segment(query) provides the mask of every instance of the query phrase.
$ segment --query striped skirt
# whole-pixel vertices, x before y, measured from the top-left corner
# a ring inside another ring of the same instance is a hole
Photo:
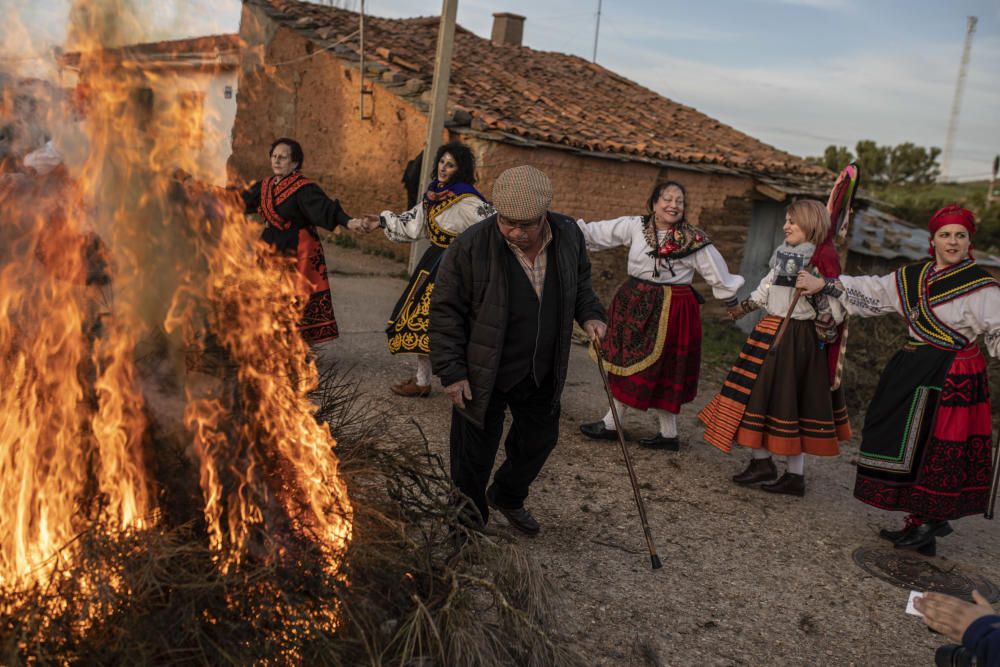
[[[706,426],[704,440],[725,452],[730,452],[733,442],[744,447],[763,448],[775,455],[792,456],[804,453],[822,456],[833,456],[839,454],[839,442],[850,439],[851,431],[842,389],[831,391],[826,352],[819,346],[812,320],[791,320],[780,345],[773,353],[768,353],[782,319],[776,316],[765,316],[747,339],[736,363],[730,371],[720,391],[700,413],[699,418]]]

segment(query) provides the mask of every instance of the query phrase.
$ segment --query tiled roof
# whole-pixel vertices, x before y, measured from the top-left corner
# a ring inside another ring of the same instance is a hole
[[[476,131],[497,134],[498,140],[524,140],[564,148],[614,154],[659,162],[700,165],[811,180],[831,177],[827,170],[764,143],[689,107],[670,100],[613,72],[575,56],[523,47],[497,46],[459,26],[455,36],[449,95],[454,120]],[[390,19],[365,16],[366,62],[373,62],[383,81],[395,82],[398,94],[417,93],[432,80],[439,18]],[[339,56],[357,61],[358,47],[358,14],[349,11],[292,0],[245,0],[248,4],[262,8],[271,19],[295,30]]]
[[[239,34],[221,34],[183,39],[125,45],[121,47],[106,49],[104,53],[127,60],[186,62],[193,62],[207,59],[221,59],[226,56],[237,56],[243,44]],[[64,66],[75,67],[79,65],[80,52],[70,52],[62,56],[60,63]],[[236,64],[237,60],[233,58],[231,64]]]

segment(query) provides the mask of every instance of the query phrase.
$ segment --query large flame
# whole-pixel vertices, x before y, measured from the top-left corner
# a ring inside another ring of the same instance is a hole
[[[308,396],[318,380],[307,347],[295,331],[297,286],[291,263],[269,255],[235,200],[210,189],[179,182],[177,173],[198,173],[202,117],[181,102],[150,106],[144,92],[164,87],[166,74],[156,76],[105,47],[109,40],[141,40],[125,0],[79,1],[72,14],[71,46],[81,53],[80,75],[86,86],[81,129],[86,141],[85,161],[70,171],[42,177],[0,175],[0,204],[5,240],[0,256],[0,499],[0,587],[44,582],[56,558],[73,559],[72,538],[96,520],[117,529],[140,528],[162,519],[155,499],[169,480],[155,479],[151,460],[156,454],[147,415],[154,413],[135,362],[137,345],[154,334],[167,340],[164,362],[176,374],[202,495],[204,523],[223,569],[249,558],[295,558],[293,546],[303,540],[319,546],[331,571],[336,571],[351,535],[351,510],[328,428],[315,420]],[[231,371],[220,380],[185,372],[184,359],[194,351],[221,354]],[[54,92],[44,118],[52,135],[75,114],[65,99]],[[108,287],[96,273],[102,249],[113,283]],[[5,117],[18,113],[12,96],[3,94],[0,110]]]

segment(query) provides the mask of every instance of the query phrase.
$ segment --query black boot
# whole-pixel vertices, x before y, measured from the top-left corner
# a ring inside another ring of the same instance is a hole
[[[760,459],[752,458],[746,468],[741,472],[732,477],[732,481],[738,484],[747,485],[770,481],[777,478],[777,471],[772,459],[769,457],[765,459]]]
[[[894,543],[911,533],[911,532],[923,522],[916,515],[910,514],[904,520],[904,527],[899,530],[892,530],[884,528],[879,531],[880,537]]]
[[[599,420],[594,422],[586,423],[581,424],[579,428],[582,434],[591,439],[600,439],[617,441],[618,437],[616,430],[607,428],[603,420]]]
[[[803,475],[786,472],[777,481],[769,483],[763,484],[760,488],[765,491],[771,493],[792,495],[800,497],[804,495],[805,488]]]
[[[908,534],[895,542],[895,547],[903,549],[918,549],[933,541],[937,537],[943,537],[951,534],[953,530],[947,521],[929,521],[915,528]]]
[[[662,449],[670,451],[679,451],[679,439],[676,437],[668,437],[658,434],[657,435],[640,439],[638,444],[642,447],[652,449]]]

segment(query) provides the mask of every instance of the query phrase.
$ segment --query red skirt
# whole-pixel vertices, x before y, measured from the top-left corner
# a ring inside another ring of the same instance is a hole
[[[630,277],[615,294],[609,309],[608,333],[602,346],[612,395],[625,405],[641,410],[652,408],[678,413],[682,404],[690,402],[696,397],[699,377],[702,333],[699,300],[690,285],[664,285],[651,283]]]
[[[296,252],[299,293],[305,298],[305,306],[298,327],[300,333],[307,344],[312,345],[337,338],[339,333],[333,309],[326,261],[322,245],[314,230],[301,228]]]
[[[886,510],[908,512],[929,520],[948,520],[981,513],[986,509],[992,478],[991,442],[992,426],[986,362],[978,346],[974,345],[954,354],[938,390],[928,382],[909,382],[929,365],[933,349],[906,347],[888,363],[872,403],[863,433],[854,496],[865,503]],[[889,420],[878,418],[892,415],[896,403],[905,419],[892,419],[894,423],[906,425],[903,437],[889,439],[881,426]]]

